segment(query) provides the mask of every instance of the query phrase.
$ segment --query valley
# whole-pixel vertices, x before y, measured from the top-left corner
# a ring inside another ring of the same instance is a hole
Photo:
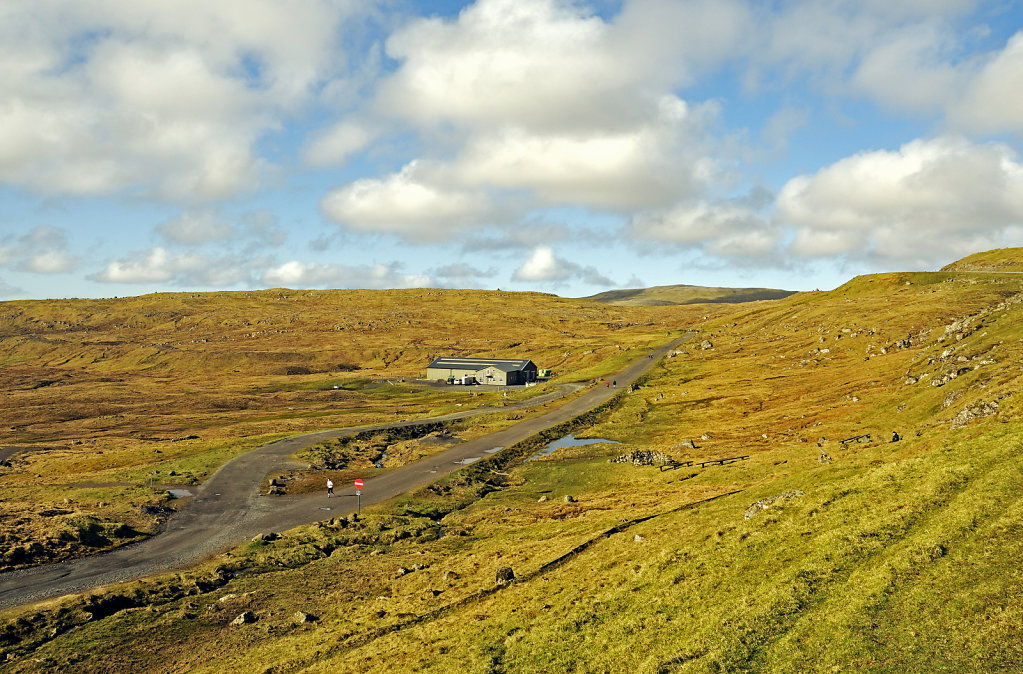
[[[57,508],[146,535],[157,523],[129,519],[142,506],[168,503],[145,479],[158,470],[161,483],[202,484],[232,458],[274,441],[313,431],[439,416],[486,405],[490,411],[452,432],[466,445],[542,412],[544,405],[512,410],[509,406],[575,381],[607,396],[589,411],[570,409],[580,393],[547,403],[565,417],[444,477],[362,510],[263,536],[178,570],[2,612],[0,671],[105,671],[114,665],[136,671],[772,671],[919,670],[924,662],[951,671],[1020,669],[1023,583],[1016,564],[1023,526],[1020,390],[1023,356],[1023,276],[1023,250],[1008,249],[968,257],[941,271],[862,275],[833,290],[738,304],[616,306],[538,295],[457,291],[316,294],[273,291],[230,297],[133,298],[110,303],[99,326],[96,307],[2,304],[7,407],[4,445],[28,448],[5,456],[4,535],[53,555],[60,515],[37,515]],[[556,372],[548,384],[508,393],[416,387],[411,381],[431,356],[448,353],[527,358]],[[600,388],[599,381],[658,348],[665,349],[633,387]],[[566,447],[538,457],[546,443],[568,434],[616,441]],[[256,326],[231,323],[251,313],[288,333],[242,338]],[[181,316],[142,319],[141,305],[164,300]],[[368,441],[345,460],[367,470],[379,451]],[[485,332],[473,327],[483,315],[504,317]],[[403,440],[409,453],[444,446]],[[87,554],[79,537],[67,556]]]

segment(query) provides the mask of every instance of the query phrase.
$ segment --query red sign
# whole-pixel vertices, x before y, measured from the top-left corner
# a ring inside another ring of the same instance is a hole
[[[354,482],[354,487],[361,490],[363,487],[364,483],[362,479],[356,479]]]

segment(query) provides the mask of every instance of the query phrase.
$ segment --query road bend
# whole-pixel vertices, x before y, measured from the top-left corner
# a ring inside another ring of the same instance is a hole
[[[461,418],[487,412],[504,411],[548,402],[567,393],[553,393],[528,402],[489,410],[473,410],[432,418],[384,425],[322,431],[281,440],[243,454],[226,463],[198,488],[191,501],[172,516],[159,533],[146,540],[96,555],[33,568],[0,574],[0,610],[191,566],[264,532],[281,531],[354,512],[358,503],[352,486],[335,489],[335,498],[327,499],[325,493],[273,496],[261,493],[262,482],[270,472],[283,468],[295,452],[311,444],[368,430],[392,428]],[[546,429],[569,420],[597,406],[629,386],[668,353],[693,336],[690,332],[681,338],[645,353],[612,378],[618,387],[595,386],[560,407],[497,432],[458,444],[433,456],[366,480],[361,496],[362,505],[374,505],[426,485],[461,468]]]

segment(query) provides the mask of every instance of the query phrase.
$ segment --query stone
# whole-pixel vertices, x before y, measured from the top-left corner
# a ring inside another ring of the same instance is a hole
[[[634,542],[635,542],[639,543],[644,541],[645,540],[641,535],[637,534],[634,537]]]
[[[539,503],[543,503],[549,501],[549,497],[546,495],[541,495],[537,502]]]
[[[251,611],[245,611],[236,617],[231,623],[231,625],[239,626],[241,625],[253,623],[256,619],[254,613]]]
[[[701,349],[706,350],[712,349],[713,348],[713,344],[711,341],[707,340],[703,340],[700,345]]]
[[[771,507],[779,501],[795,499],[804,496],[804,492],[797,489],[787,491],[777,495],[760,500],[750,505],[745,511],[744,518],[746,520]]]
[[[496,573],[496,583],[499,585],[503,585],[511,582],[516,578],[511,567],[506,566],[498,569]]]
[[[293,618],[295,622],[300,624],[316,622],[318,619],[318,617],[312,614],[302,611],[297,611],[293,614]]]
[[[565,495],[563,499],[564,503],[572,503],[576,502],[576,500],[573,496],[569,495]]]

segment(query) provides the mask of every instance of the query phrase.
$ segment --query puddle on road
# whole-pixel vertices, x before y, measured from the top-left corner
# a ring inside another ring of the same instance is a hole
[[[461,460],[452,462],[459,465],[469,465],[479,460],[483,457],[470,457]]]
[[[193,496],[192,492],[187,489],[166,489],[167,493],[173,498],[184,498]]]
[[[485,453],[491,454],[495,453],[499,451],[504,448],[502,446],[498,446],[490,449],[484,450]]]
[[[601,438],[587,438],[589,439],[576,438],[572,433],[552,442],[535,455],[529,458],[532,460],[548,455],[561,448],[582,446],[601,443],[606,443],[621,444],[617,441]]]

